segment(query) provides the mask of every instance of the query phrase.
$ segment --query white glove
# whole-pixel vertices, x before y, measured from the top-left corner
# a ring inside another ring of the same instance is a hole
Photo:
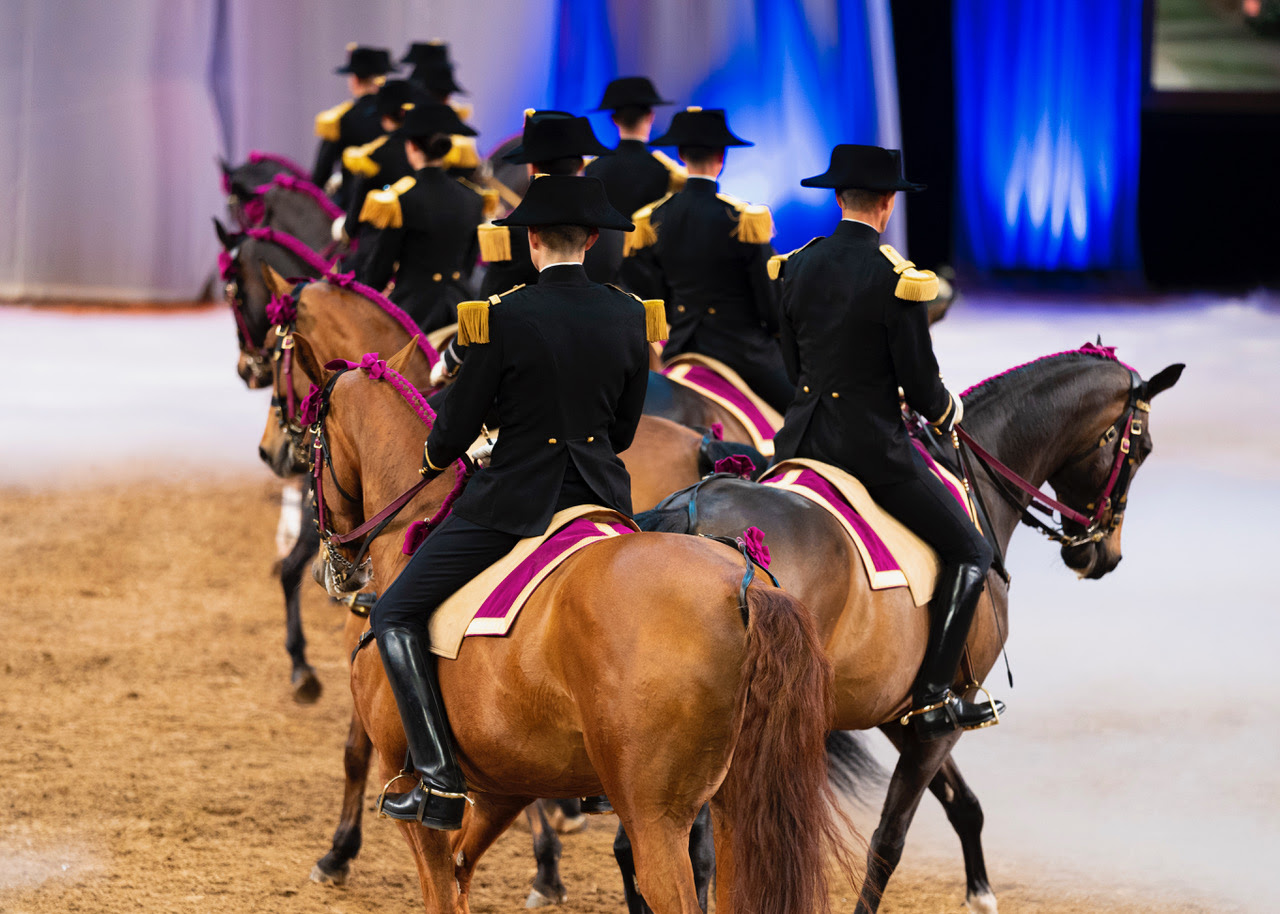
[[[961,420],[963,416],[963,400],[958,396],[947,389],[949,400],[948,407],[942,418],[930,424],[936,434],[940,436],[948,435]]]
[[[444,385],[449,379],[444,359],[440,359],[431,369],[429,377],[430,386],[434,388]]]
[[[334,220],[331,227],[331,236],[333,241],[340,243],[348,240],[345,231],[345,223],[346,215],[344,214]]]
[[[484,444],[469,452],[469,456],[477,466],[488,467],[490,462],[494,445],[492,444]]]
[[[342,185],[343,176],[341,172],[335,171],[325,183],[324,188],[326,195],[332,197]]]

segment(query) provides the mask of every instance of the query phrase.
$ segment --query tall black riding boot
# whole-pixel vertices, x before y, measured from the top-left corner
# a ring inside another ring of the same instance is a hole
[[[460,828],[466,803],[466,784],[456,759],[452,736],[437,680],[435,660],[425,649],[425,635],[403,628],[389,628],[377,638],[384,667],[399,709],[415,771],[420,780],[409,793],[384,793],[379,804],[380,814],[396,819],[419,822],[431,828],[453,830]]]
[[[959,729],[974,729],[998,723],[998,714],[1004,710],[1002,703],[972,703],[954,695],[950,689],[958,669],[977,604],[981,596],[986,572],[978,565],[963,563],[943,566],[930,607],[930,631],[924,659],[913,689],[913,710],[909,717],[919,738],[926,740],[934,739]]]

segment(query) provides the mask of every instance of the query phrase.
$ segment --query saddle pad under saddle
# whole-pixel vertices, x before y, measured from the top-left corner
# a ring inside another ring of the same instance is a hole
[[[464,636],[506,636],[520,611],[545,578],[574,553],[595,542],[638,531],[634,521],[625,515],[599,505],[583,505],[557,512],[543,535],[520,540],[511,551],[446,600],[432,615],[429,625],[431,651],[449,659],[457,659]]]
[[[660,373],[672,381],[695,390],[725,408],[746,428],[752,439],[750,443],[765,456],[772,456],[774,452],[773,438],[783,423],[783,417],[752,391],[739,375],[725,364],[711,357],[690,353],[675,357],[663,367]]]
[[[926,604],[932,596],[939,567],[935,552],[912,531],[877,505],[862,484],[853,476],[835,466],[808,459],[792,459],[775,464],[760,481],[792,492],[819,504],[834,516],[849,536],[860,556],[873,591],[907,586],[916,605]],[[926,454],[931,470],[964,506],[971,519],[974,515],[964,495],[962,484]]]

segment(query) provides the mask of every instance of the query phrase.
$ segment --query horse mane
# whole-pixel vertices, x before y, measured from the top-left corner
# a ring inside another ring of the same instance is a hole
[[[280,173],[273,176],[270,183],[261,185],[254,189],[253,193],[259,196],[263,196],[274,188],[279,188],[308,195],[321,207],[329,218],[336,219],[343,215],[344,211],[330,200],[319,187],[312,183],[309,179],[285,173]]]
[[[309,180],[309,173],[293,160],[283,155],[253,149],[249,154],[248,159],[249,164],[257,164],[261,162],[268,162],[279,166],[297,177]]]
[[[1014,366],[975,384],[961,392],[960,396],[967,400],[972,396],[974,400],[966,405],[975,405],[982,400],[999,394],[1015,376],[1020,376],[1027,369],[1051,361],[1057,363],[1070,363],[1093,359],[1108,360],[1136,373],[1136,369],[1116,357],[1115,348],[1086,342],[1081,348],[1053,353]]]

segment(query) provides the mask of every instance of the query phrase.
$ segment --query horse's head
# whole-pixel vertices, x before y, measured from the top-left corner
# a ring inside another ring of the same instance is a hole
[[[1095,521],[1088,526],[1064,517],[1062,526],[1069,539],[1061,547],[1061,559],[1082,578],[1098,579],[1114,569],[1122,559],[1121,537],[1128,492],[1133,476],[1153,449],[1150,425],[1150,406],[1152,398],[1176,384],[1185,366],[1179,363],[1165,368],[1148,381],[1136,378],[1127,400],[1125,413],[1098,435],[1084,452],[1076,455],[1049,477],[1049,481],[1062,502]]]
[[[224,284],[224,298],[232,312],[235,322],[240,352],[237,363],[237,373],[251,390],[270,385],[270,367],[264,351],[267,326],[265,312],[270,295],[256,269],[250,268],[258,263],[258,242],[243,232],[230,232],[218,219],[214,218],[215,229],[223,249],[219,256],[219,272]]]

